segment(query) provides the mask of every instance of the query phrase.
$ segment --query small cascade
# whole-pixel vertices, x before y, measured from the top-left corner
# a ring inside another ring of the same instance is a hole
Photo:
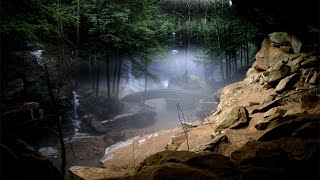
[[[79,131],[81,122],[78,116],[77,111],[78,106],[80,105],[79,101],[78,97],[79,99],[79,95],[77,95],[75,91],[71,92],[73,93],[73,103],[72,101],[73,107],[73,121],[72,121],[74,128],[74,134],[75,136],[79,134]]]
[[[37,63],[41,66],[43,66],[42,55],[43,50],[34,50],[36,51],[32,51],[31,54],[35,56],[36,56]]]

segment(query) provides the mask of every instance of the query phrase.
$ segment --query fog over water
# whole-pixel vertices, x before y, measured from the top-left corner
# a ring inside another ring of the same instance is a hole
[[[204,69],[204,65],[196,63],[195,60],[200,57],[201,53],[200,50],[194,49],[189,51],[186,57],[185,50],[179,50],[173,49],[168,51],[166,55],[159,59],[154,60],[155,63],[148,65],[148,70],[159,78],[159,82],[155,81],[150,77],[147,78],[147,91],[150,90],[176,89],[197,91],[202,92],[206,87]],[[179,120],[176,109],[175,102],[170,102],[165,98],[157,98],[144,101],[148,106],[152,107],[157,114],[155,123],[152,125],[152,129],[159,130],[164,129],[168,129],[176,127],[179,125]],[[120,81],[119,99],[136,92],[140,92],[144,91],[145,85],[145,76],[143,73],[140,77],[136,77],[132,74],[129,61],[124,61],[126,68],[122,68],[122,77]],[[189,122],[199,120],[199,121],[203,120],[197,116],[197,110],[196,108],[199,102],[194,102],[194,106],[191,107],[185,103],[188,99],[180,99],[179,102],[187,121]],[[172,79],[181,78],[186,72],[187,68],[188,75],[197,80],[203,88],[191,89],[194,84],[183,84],[182,87],[172,86]],[[102,71],[100,74],[100,91],[107,91],[107,82],[106,78],[105,67],[101,65]],[[219,81],[221,78],[219,67],[215,66],[215,72],[214,81]],[[86,80],[82,80],[80,88],[90,87],[90,83]]]

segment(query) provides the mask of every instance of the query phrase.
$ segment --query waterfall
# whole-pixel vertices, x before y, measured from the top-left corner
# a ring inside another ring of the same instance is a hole
[[[77,95],[75,91],[71,92],[73,93],[73,103],[72,101],[73,107],[73,119],[74,131],[74,135],[78,135],[78,134],[80,127],[81,122],[80,121],[77,113],[77,109],[80,103],[79,102],[79,95]]]
[[[36,56],[37,63],[41,66],[43,66],[42,55],[43,50],[34,50],[36,51],[32,51],[31,54],[35,56]]]

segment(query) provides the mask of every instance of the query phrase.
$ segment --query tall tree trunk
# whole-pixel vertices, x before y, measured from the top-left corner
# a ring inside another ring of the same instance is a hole
[[[110,82],[111,84],[110,79],[110,71],[109,73],[110,69],[110,60],[108,54],[106,57],[106,63],[105,61],[106,67],[106,71],[107,85],[107,95],[110,100],[111,96],[111,87],[109,86],[111,86]]]
[[[80,37],[80,0],[77,0],[77,15],[78,17],[76,27],[76,37],[77,35],[76,40],[77,49],[76,53],[77,57],[79,53]]]
[[[242,45],[240,45],[240,65],[241,69],[243,65],[242,56]]]
[[[147,87],[147,78],[148,66],[148,62],[146,57],[145,59],[145,82],[144,93],[143,104],[145,104],[146,96],[145,98]]]
[[[99,90],[100,76],[100,69],[99,62],[101,61],[97,60],[96,61],[96,96],[97,98],[99,94]]]
[[[222,79],[225,83],[225,79],[223,65],[223,59],[221,47],[221,42],[219,26],[218,22],[214,23],[216,24],[217,37],[218,45],[218,55],[220,67],[221,75],[222,75]],[[217,11],[217,1],[215,0],[214,5],[215,3],[215,16],[216,20],[218,18]]]
[[[117,77],[118,71],[117,73],[118,69],[119,53],[118,54],[119,50],[118,51],[117,49],[115,58],[114,62],[113,75],[112,82],[113,80],[112,85],[113,83],[112,90],[113,94],[116,95],[116,83]]]
[[[118,65],[117,76],[117,81],[116,86],[117,84],[116,91],[116,98],[118,98],[119,93],[119,89],[121,77],[121,72],[122,62],[122,58],[121,55],[118,61]]]

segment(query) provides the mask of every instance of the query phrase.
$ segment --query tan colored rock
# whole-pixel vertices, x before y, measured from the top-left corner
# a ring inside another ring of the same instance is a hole
[[[292,36],[291,44],[294,52],[295,53],[297,54],[301,52],[300,51],[302,45],[301,41],[295,36]]]
[[[84,166],[74,166],[69,169],[70,175],[70,179],[75,180],[94,180],[110,178],[114,178],[124,176],[125,174],[124,172],[118,171],[117,172],[109,170],[105,168],[88,167]]]
[[[300,68],[301,63],[303,60],[303,59],[301,56],[295,59],[291,60],[288,60],[290,61],[286,64],[289,65],[291,67],[291,71],[289,72],[293,73],[297,72]]]
[[[271,41],[280,45],[283,45],[287,39],[289,35],[287,34],[289,33],[283,32],[274,32],[270,34],[269,33],[269,37]]]
[[[285,61],[285,62],[289,60],[289,54],[285,53],[278,48],[272,47],[269,39],[267,38],[262,44],[261,48],[255,56],[256,60],[252,67],[256,70],[259,71],[263,71],[267,70],[271,67],[272,67],[280,61]]]
[[[249,68],[246,74],[246,77],[248,77],[258,72],[253,68]]]
[[[290,54],[289,56],[289,60],[293,60],[299,57],[301,55],[299,54]]]
[[[306,77],[304,82],[307,83],[308,83],[311,78],[312,72],[309,71],[308,75]]]
[[[250,76],[246,78],[242,81],[246,84],[252,84],[254,81],[254,77]]]
[[[238,122],[237,122],[230,127],[232,129],[237,129],[247,126],[249,123],[249,117],[247,109],[244,107],[240,107],[239,112],[238,118]]]
[[[303,87],[303,82],[299,81],[295,83],[294,86],[295,88],[299,88]]]
[[[270,116],[276,113],[277,111],[277,107],[273,107],[275,108],[272,108],[265,113],[264,113],[263,117],[265,118]]]
[[[319,62],[320,58],[317,56],[310,56],[308,59],[301,63],[301,66],[306,67],[313,67],[317,65],[318,63],[319,65]]]
[[[318,76],[317,72],[314,72],[313,76],[310,78],[309,83],[312,84],[316,84],[318,77]]]
[[[263,71],[268,69],[269,68],[266,64],[259,61],[255,61],[252,66],[255,70],[259,71]]]
[[[282,65],[279,70],[274,69],[270,71],[270,73],[267,78],[267,83],[271,84],[274,83],[278,82],[280,80],[285,77],[290,73],[290,69],[291,69],[290,67],[286,65]]]
[[[215,124],[217,127],[217,129],[224,129],[229,127],[233,125],[236,127],[237,125],[241,126],[247,122],[248,120],[248,115],[247,110],[243,107],[239,107],[235,106],[237,107],[232,107],[228,109],[227,109],[217,116]]]
[[[299,116],[306,113],[306,110],[299,108],[297,109],[289,109],[283,116],[283,117],[294,116]]]
[[[267,129],[267,128],[270,123],[270,122],[264,119],[260,119],[262,120],[259,120],[255,126],[256,129],[259,130],[263,130]]]
[[[293,85],[293,81],[297,76],[296,72],[295,74],[293,74],[289,76],[288,76],[280,81],[276,87],[275,90],[278,94],[279,93],[285,90],[286,89],[290,88],[291,85]]]

